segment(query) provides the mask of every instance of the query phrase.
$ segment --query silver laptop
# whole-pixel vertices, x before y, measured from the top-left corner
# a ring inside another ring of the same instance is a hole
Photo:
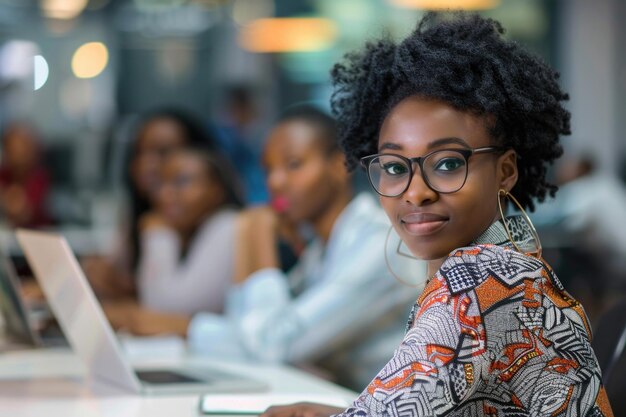
[[[0,313],[4,322],[4,339],[0,349],[8,350],[43,347],[53,347],[68,346],[67,341],[45,302],[26,303],[23,299],[21,293],[21,285],[13,264],[9,258],[0,251]]]
[[[3,344],[8,349],[16,347],[22,347],[27,346],[32,347],[41,346],[42,344],[40,337],[33,329],[28,317],[28,312],[24,304],[20,294],[20,284],[14,269],[10,261],[4,254],[0,252],[0,311],[4,323],[6,343]]]
[[[132,369],[123,356],[120,345],[77,260],[64,237],[57,234],[18,230],[16,235],[28,261],[47,299],[74,351],[83,359],[92,378],[98,381],[114,385],[124,390],[135,393],[159,394],[213,392],[242,392],[263,391],[268,388],[264,383],[211,368],[141,369]]]

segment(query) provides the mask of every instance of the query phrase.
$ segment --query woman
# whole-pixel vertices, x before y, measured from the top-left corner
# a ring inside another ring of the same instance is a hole
[[[164,159],[155,210],[143,216],[140,221],[142,257],[138,269],[138,292],[139,304],[106,305],[106,310],[114,326],[124,328],[136,334],[173,333],[185,335],[189,317],[198,312],[222,313],[225,296],[234,272],[235,222],[241,201],[235,177],[223,158],[200,149],[184,148],[172,153]]]
[[[546,181],[546,166],[562,153],[558,136],[569,133],[569,113],[559,104],[568,98],[556,83],[559,75],[517,45],[502,38],[503,29],[497,22],[476,16],[455,15],[449,20],[429,13],[411,35],[399,44],[386,40],[368,44],[361,53],[349,55],[346,61],[333,69],[334,93],[332,105],[340,123],[342,144],[352,169],[360,162],[366,167],[371,182],[396,231],[415,257],[426,260],[430,279],[414,307],[404,339],[392,358],[348,410],[308,404],[270,408],[264,416],[379,416],[396,415],[419,416],[522,416],[613,416],[601,382],[601,374],[590,343],[590,328],[581,306],[567,294],[548,265],[540,258],[540,247],[525,220],[501,221],[508,200],[532,211],[533,201],[554,193],[557,188]]]
[[[164,159],[171,153],[186,146],[191,146],[211,150],[215,148],[214,140],[207,135],[201,124],[188,114],[177,109],[160,109],[147,114],[139,121],[134,140],[130,147],[127,166],[126,179],[130,206],[127,221],[122,234],[123,239],[113,259],[90,258],[83,261],[83,267],[92,286],[100,297],[115,298],[134,296],[136,289],[135,275],[141,255],[139,222],[141,217],[153,210],[160,182],[161,171]]]

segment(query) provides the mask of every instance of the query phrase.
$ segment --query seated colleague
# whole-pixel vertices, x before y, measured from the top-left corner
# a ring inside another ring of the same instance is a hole
[[[185,112],[172,108],[165,108],[148,113],[138,122],[135,135],[130,145],[125,177],[128,193],[129,207],[120,227],[120,236],[116,251],[109,257],[93,257],[82,260],[83,267],[88,278],[97,295],[102,298],[113,299],[123,297],[135,297],[137,267],[141,254],[139,220],[145,214],[153,210],[160,182],[161,170],[164,159],[172,152],[186,146],[205,148],[209,150],[214,148],[213,139],[206,134],[201,124]]]
[[[558,196],[539,206],[535,218],[539,217],[537,224],[541,226],[557,225],[562,227],[565,236],[571,238],[573,234],[580,239],[580,243],[586,248],[594,251],[607,258],[607,262],[611,263],[617,260],[626,261],[626,236],[621,228],[614,226],[626,223],[626,188],[617,176],[609,172],[603,172],[596,167],[596,163],[589,156],[571,156],[562,162],[556,172],[556,179],[560,186]],[[567,246],[572,241],[562,242],[557,242]]]
[[[50,177],[45,167],[41,164],[40,151],[37,136],[32,126],[22,123],[15,122],[9,124],[5,129],[2,136],[2,145],[0,168],[0,218],[4,217],[10,226],[35,228],[49,225],[50,219],[46,204],[47,197],[50,189]]]
[[[409,37],[398,44],[390,40],[368,43],[363,52],[350,55],[333,70],[335,93],[332,104],[341,127],[341,142],[351,168],[362,161],[395,229],[414,256],[428,261],[429,281],[410,315],[406,336],[388,363],[347,410],[313,405],[300,405],[270,408],[264,416],[387,416],[613,416],[602,383],[602,375],[590,343],[590,327],[581,305],[569,296],[542,257],[531,225],[521,217],[502,219],[507,202],[532,210],[534,197],[540,200],[557,188],[546,181],[546,165],[562,154],[558,136],[569,133],[569,114],[560,103],[568,98],[557,83],[557,73],[514,43],[503,38],[500,24],[473,14],[439,18],[429,14]]]
[[[145,214],[140,221],[141,235],[141,256],[138,269],[138,305],[123,303],[121,311],[113,304],[107,304],[106,310],[114,326],[122,327],[139,334],[166,332],[185,334],[188,317],[198,312],[222,313],[225,295],[233,277],[235,244],[235,221],[241,202],[234,174],[223,157],[198,149],[188,147],[172,152],[164,161],[155,211]]]
[[[304,107],[292,110],[281,118],[270,133],[264,149],[263,162],[267,171],[267,181],[272,200],[272,208],[256,208],[244,213],[239,224],[237,285],[230,293],[226,317],[202,313],[193,318],[188,331],[189,344],[193,349],[210,353],[235,352],[250,358],[269,361],[286,361],[322,367],[339,377],[337,381],[351,387],[370,381],[401,339],[404,327],[401,318],[408,313],[408,300],[416,298],[417,290],[400,284],[392,278],[386,268],[383,247],[390,225],[373,196],[367,192],[353,198],[350,176],[345,167],[345,160],[337,145],[335,122],[331,117],[313,108]],[[276,245],[280,229],[288,225],[309,226],[316,236],[305,248],[298,262],[288,274],[281,273]]]

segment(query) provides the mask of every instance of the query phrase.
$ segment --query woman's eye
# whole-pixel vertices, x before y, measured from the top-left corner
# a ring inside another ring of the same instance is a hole
[[[297,169],[302,165],[302,161],[298,159],[292,159],[288,161],[287,162],[287,168],[291,170],[293,170]]]
[[[385,174],[392,176],[402,175],[407,173],[408,172],[408,168],[404,164],[398,163],[388,163],[383,165],[383,170]]]
[[[447,157],[449,158],[444,158],[437,162],[435,166],[435,170],[440,171],[454,171],[464,166],[465,162],[463,159],[459,158]]]

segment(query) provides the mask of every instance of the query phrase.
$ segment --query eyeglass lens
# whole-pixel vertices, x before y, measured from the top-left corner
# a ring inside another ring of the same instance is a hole
[[[449,193],[457,191],[463,186],[467,175],[467,162],[463,154],[452,150],[441,150],[428,155],[422,162],[422,169],[421,174],[424,180],[433,190],[444,193]],[[395,155],[380,155],[370,161],[368,172],[372,184],[377,192],[385,196],[397,196],[403,193],[408,187],[411,180],[411,172],[410,161]]]

